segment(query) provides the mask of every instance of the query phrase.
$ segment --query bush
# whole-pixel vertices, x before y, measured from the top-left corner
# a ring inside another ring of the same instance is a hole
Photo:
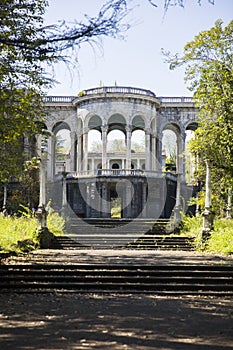
[[[219,219],[215,219],[214,224],[214,230],[210,232],[210,237],[205,244],[202,241],[202,223],[203,219],[202,216],[197,217],[193,217],[185,216],[183,219],[181,234],[189,236],[195,236],[195,241],[196,249],[198,250],[205,251],[213,253],[222,254],[233,254],[233,220]]]
[[[6,216],[8,217],[0,216],[0,249],[4,251],[21,251],[20,247],[17,246],[19,241],[28,240],[33,239],[37,226],[37,220],[34,218],[27,218],[23,216],[21,217],[14,217]]]
[[[210,252],[218,253],[223,254],[233,254],[233,220],[225,219],[219,219],[215,221],[214,226],[214,231],[211,232],[211,236],[207,244],[207,250]]]

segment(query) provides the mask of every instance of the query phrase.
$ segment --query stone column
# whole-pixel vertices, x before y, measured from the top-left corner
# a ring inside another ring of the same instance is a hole
[[[47,167],[47,176],[49,181],[52,181],[54,177],[55,173],[55,150],[56,138],[54,134],[50,134],[52,135],[48,138],[48,150]]]
[[[67,173],[65,167],[65,162],[64,165],[63,174],[62,191],[62,204],[61,215],[64,217],[66,217],[67,213],[67,184],[66,179]]]
[[[107,125],[103,125],[101,129],[102,129],[102,169],[107,169],[107,133],[108,127]]]
[[[231,219],[232,217],[232,212],[231,214],[232,206],[232,193],[231,189],[228,189],[227,205],[226,212],[226,217],[227,219]]]
[[[180,223],[182,218],[182,214],[181,197],[181,174],[178,173],[177,175],[177,179],[176,196],[176,201],[174,211],[174,216],[175,226],[178,226]]]
[[[76,156],[77,158],[76,152],[77,154],[76,145],[76,133],[73,131],[71,131],[70,134],[71,143],[70,156],[70,171],[72,172],[76,171],[77,166],[76,165]]]
[[[130,170],[131,168],[131,134],[132,136],[131,131],[131,126],[127,125],[126,128],[126,169]]]
[[[146,157],[145,164],[145,170],[147,171],[151,170],[150,167],[151,161],[149,160],[151,160],[150,143],[150,129],[146,129],[145,132],[145,153]]]
[[[158,135],[158,137],[156,141],[157,141],[157,156],[156,154],[157,160],[157,170],[158,172],[162,172],[162,134],[160,135]]]
[[[177,153],[176,168],[176,172],[180,174],[181,176],[181,182],[185,182],[185,164],[184,160],[185,144],[185,138],[186,136],[184,132],[183,134],[179,134],[177,137]]]
[[[87,128],[85,128],[83,135],[83,169],[84,173],[87,173],[88,169],[88,133],[89,129]]]
[[[47,228],[47,213],[45,209],[46,197],[46,184],[45,163],[45,156],[44,156],[41,148],[42,144],[42,136],[40,133],[37,138],[37,140],[38,156],[40,160],[39,175],[40,188],[39,189],[39,203],[38,208],[36,212],[36,214],[38,221],[38,230],[42,232],[46,230]]]
[[[157,152],[156,147],[157,149],[156,144],[157,140],[156,139],[156,135],[154,132],[151,136],[152,149],[151,150],[151,170],[153,171],[157,171]]]
[[[27,156],[27,158],[30,157],[29,146],[29,140],[27,135],[25,133],[24,136],[24,152]]]
[[[206,190],[205,197],[205,209],[203,213],[203,226],[202,235],[203,243],[205,243],[206,239],[209,237],[210,233],[210,232],[213,228],[213,220],[214,218],[212,210],[211,195],[211,173],[210,166],[208,161],[206,161],[206,182],[205,186]]]
[[[77,151],[77,172],[80,173],[81,173],[82,169],[82,155],[83,151],[82,142],[82,133],[79,133],[78,136],[78,142],[77,146],[78,150]]]

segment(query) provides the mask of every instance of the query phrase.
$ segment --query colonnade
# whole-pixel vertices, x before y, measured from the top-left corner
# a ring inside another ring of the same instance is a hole
[[[81,132],[70,131],[70,145],[69,166],[66,164],[66,171],[73,173],[74,172],[85,175],[91,169],[93,173],[95,160],[88,151],[88,134],[91,129],[86,128]],[[144,169],[147,172],[162,172],[162,132],[159,134],[150,129],[145,129],[145,151],[143,156],[144,160],[143,165],[145,164]],[[185,163],[184,159],[185,145],[185,133],[180,134],[176,133],[177,144],[176,151],[176,173],[181,174],[182,180],[184,180],[185,172]],[[52,180],[56,173],[56,135],[52,134],[48,139],[48,152],[47,171],[48,179]],[[128,125],[125,128],[126,150],[121,160],[120,167],[122,169],[131,169],[132,159],[132,126]],[[107,137],[109,130],[108,125],[101,126],[102,149],[100,153],[101,163],[101,169],[108,169],[110,164],[111,158],[107,151]],[[136,160],[136,168],[139,169],[142,163],[138,157]],[[88,167],[88,162],[90,162],[92,166]],[[134,153],[134,159],[138,155]]]

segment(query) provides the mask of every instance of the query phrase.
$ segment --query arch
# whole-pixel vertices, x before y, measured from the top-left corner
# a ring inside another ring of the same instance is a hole
[[[180,126],[176,123],[167,123],[167,124],[163,126],[162,131],[162,132],[166,130],[170,130],[174,132],[176,135],[180,135],[181,134],[181,130]]]
[[[66,171],[70,171],[71,163],[71,157],[70,159],[71,153],[70,155],[71,149],[71,143],[70,130],[67,128],[62,128],[59,126],[55,131],[55,141],[54,145],[55,149],[54,151],[55,155],[55,173],[61,172],[65,163]]]
[[[58,122],[53,126],[52,131],[55,135],[60,131],[63,130],[67,130],[71,131],[71,130],[70,126],[65,122],[62,121]]]
[[[97,115],[94,115],[90,116],[90,117],[88,121],[88,128],[92,130],[93,129],[100,131],[101,131],[102,122],[101,118]]]
[[[164,131],[163,129],[162,140],[162,151],[165,152],[166,157],[170,157],[169,158],[175,154],[177,149],[177,136],[174,130],[169,129],[165,129]]]
[[[48,129],[47,125],[43,122],[39,121],[37,121],[35,122],[42,131],[44,130],[48,130]]]
[[[185,179],[186,183],[191,184],[193,184],[195,180],[195,176],[194,175],[196,167],[194,155],[190,152],[190,150],[188,146],[191,139],[195,137],[195,131],[198,126],[198,124],[196,123],[191,123],[187,125],[185,132]]]
[[[188,124],[187,125],[185,129],[188,130],[195,131],[198,127],[198,123],[196,122],[192,122]]]
[[[125,117],[120,114],[116,113],[117,114],[113,114],[108,120],[108,132],[112,131],[113,130],[120,130],[124,132],[125,133],[126,120]]]
[[[131,148],[131,152],[134,153],[138,153],[145,152],[145,134],[144,130],[138,129],[137,129],[133,131],[132,130]]]
[[[111,152],[124,152],[126,148],[125,139],[125,134],[123,130],[119,129],[112,129],[114,130],[110,130],[107,137],[107,150]]]
[[[88,131],[88,152],[95,152],[100,153],[102,151],[102,147],[101,132],[95,128]]]
[[[137,115],[133,118],[132,123],[132,131],[139,130],[144,130],[145,128],[145,122],[142,116],[138,115]]]
[[[120,169],[120,165],[116,162],[115,161],[112,165],[112,169],[116,169],[114,170],[119,169]]]

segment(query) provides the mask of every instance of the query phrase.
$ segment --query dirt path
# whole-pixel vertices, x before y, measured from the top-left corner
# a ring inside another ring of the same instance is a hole
[[[22,264],[27,263],[62,263],[66,264],[79,263],[118,264],[122,263],[131,264],[159,265],[174,264],[231,264],[233,268],[233,256],[228,256],[209,254],[204,254],[196,252],[176,251],[166,251],[134,250],[113,250],[109,249],[101,250],[92,250],[82,249],[76,250],[75,249],[69,250],[56,250],[43,249],[39,250],[36,250],[25,256],[17,257],[11,257],[3,262],[7,264],[18,263]]]
[[[0,303],[0,339],[1,349],[8,350],[30,350],[91,349],[116,350],[125,349],[140,350],[159,349],[168,350],[172,349],[183,350],[229,350],[233,348],[233,326],[232,317],[233,313],[232,302],[228,299],[196,297],[184,297],[180,298],[158,297],[151,295],[108,295],[46,294],[19,295],[10,294],[1,296]]]

